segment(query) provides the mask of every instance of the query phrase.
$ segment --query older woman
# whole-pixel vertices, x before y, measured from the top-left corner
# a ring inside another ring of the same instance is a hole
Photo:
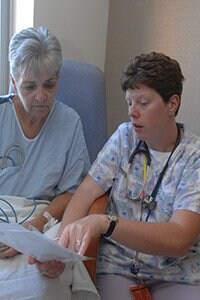
[[[54,98],[58,84],[59,72],[62,62],[62,55],[60,43],[54,35],[44,27],[38,28],[27,28],[14,35],[10,41],[9,50],[9,56],[11,79],[14,93],[0,107],[0,128],[1,133],[0,152],[0,216],[2,222],[17,222],[26,227],[31,226],[43,232],[61,220],[63,213],[69,200],[88,170],[90,164],[80,118],[74,110]],[[0,299],[55,299],[56,290],[59,299],[68,299],[66,295],[66,286],[70,286],[72,274],[69,272],[68,280],[63,276],[63,282],[57,281],[53,282],[40,274],[35,266],[28,265],[25,258],[14,249],[1,245],[0,259]],[[61,296],[61,283],[64,291]]]
[[[131,299],[132,294],[134,299],[173,300],[185,300],[189,299],[198,300],[200,293],[200,267],[199,263],[200,243],[199,237],[200,231],[200,139],[175,120],[181,101],[183,76],[178,62],[164,54],[154,52],[137,56],[134,60],[129,62],[122,74],[121,84],[125,97],[131,122],[122,124],[105,145],[90,170],[89,174],[77,190],[67,208],[62,221],[60,243],[77,251],[83,255],[91,238],[96,235],[101,235],[97,273],[97,286],[102,300],[113,299]],[[106,215],[93,215],[85,217],[88,208],[95,198],[110,190],[110,199]]]

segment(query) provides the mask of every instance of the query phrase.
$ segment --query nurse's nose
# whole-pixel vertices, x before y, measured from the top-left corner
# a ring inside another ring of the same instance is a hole
[[[139,113],[137,103],[133,102],[128,106],[128,116],[134,118],[135,118],[139,117]]]

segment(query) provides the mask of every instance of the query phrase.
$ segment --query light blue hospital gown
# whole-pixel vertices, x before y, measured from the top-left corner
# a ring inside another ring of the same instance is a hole
[[[11,102],[0,105],[0,195],[14,195],[34,199],[43,199],[51,201],[55,196],[66,191],[73,193],[86,174],[90,164],[87,150],[85,142],[80,118],[74,110],[61,102],[56,101],[43,127],[38,135],[34,139],[29,139],[24,135]]]
[[[37,208],[42,205],[41,202],[50,201],[56,196],[66,191],[70,192],[74,192],[88,171],[90,164],[84,137],[80,118],[74,110],[61,102],[55,101],[54,105],[47,119],[40,132],[35,138],[31,139],[25,137],[18,120],[13,106],[10,102],[0,105],[0,198],[13,196],[17,196],[14,202],[16,206],[22,198],[41,200]],[[41,274],[35,265],[28,265],[26,256],[20,254],[9,259],[0,259],[0,300],[10,299],[21,300],[48,300],[82,299],[82,292],[89,299],[99,299],[92,282],[84,277],[84,268],[81,264],[78,278],[75,274],[76,265],[72,267],[67,266],[61,276],[55,279],[51,279]],[[24,208],[19,205],[19,211],[21,215]],[[0,209],[2,204],[0,200]],[[28,202],[31,200],[24,200]]]
[[[107,192],[114,184],[112,200],[109,201],[108,212],[111,211],[124,218],[135,220],[139,220],[141,209],[141,205],[140,201],[131,200],[125,195],[132,193],[131,198],[137,197],[142,189],[144,155],[136,155],[132,164],[127,181],[125,177],[125,173],[130,155],[137,145],[138,140],[131,123],[122,123],[112,136],[99,154],[89,173],[92,178]],[[200,213],[200,138],[192,134],[185,129],[180,143],[173,154],[166,172],[164,176],[156,198],[157,206],[155,210],[151,212],[148,222],[163,222],[168,221],[175,210],[182,209]],[[140,267],[139,277],[148,280],[171,281],[195,284],[200,284],[200,238],[189,252],[186,257],[178,258],[155,256],[139,253]],[[100,246],[98,269],[98,274],[119,274],[134,279],[130,269],[132,260],[135,256],[135,251],[123,246],[109,238],[108,239],[102,238]],[[151,195],[163,166],[155,157],[151,157],[151,163],[147,186],[147,194]],[[144,211],[143,216],[144,221],[148,212]]]

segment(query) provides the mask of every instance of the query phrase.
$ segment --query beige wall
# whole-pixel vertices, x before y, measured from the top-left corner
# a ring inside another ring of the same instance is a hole
[[[62,45],[64,57],[68,59],[74,59],[97,65],[100,69],[104,70],[107,29],[109,5],[109,0],[35,0],[34,9],[34,26],[44,25],[54,32],[54,33],[59,39]]]
[[[200,0],[56,0],[34,0],[34,26],[45,25],[57,35],[61,42],[63,49],[64,58],[81,60],[96,65],[105,71],[107,92],[108,124],[108,130],[110,135],[121,122],[128,119],[127,116],[126,106],[124,102],[124,95],[120,89],[119,79],[122,69],[130,58],[142,52],[157,51],[161,51],[179,60],[186,79],[184,87],[182,106],[177,120],[184,122],[194,133],[200,135],[200,124],[199,120],[200,110],[200,84],[199,80],[200,60]],[[19,2],[25,0],[12,0]]]
[[[161,51],[179,60],[186,80],[184,86],[181,111],[180,111],[178,119],[186,124],[188,128],[198,135],[200,135],[200,40],[200,1],[198,0],[110,0],[110,7],[107,42],[106,61],[105,69],[106,77],[107,91],[108,119],[109,133],[113,132],[119,123],[127,119],[126,106],[123,100],[124,96],[120,89],[119,80],[122,68],[130,58],[142,52],[157,51]]]

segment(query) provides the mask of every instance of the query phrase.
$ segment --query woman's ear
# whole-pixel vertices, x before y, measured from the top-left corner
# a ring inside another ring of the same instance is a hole
[[[180,98],[179,96],[175,94],[175,95],[172,96],[169,101],[168,106],[169,110],[169,114],[173,114],[176,115],[176,113],[180,105]]]
[[[16,83],[14,78],[11,73],[10,75],[11,87],[10,88],[11,92],[16,92],[17,91],[16,87]]]

